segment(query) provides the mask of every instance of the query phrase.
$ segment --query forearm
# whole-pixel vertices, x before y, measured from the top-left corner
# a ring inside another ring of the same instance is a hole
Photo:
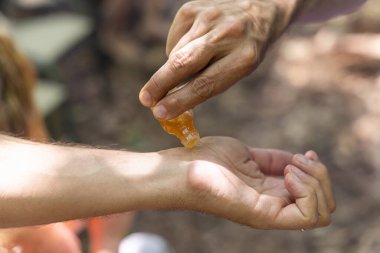
[[[171,189],[181,185],[183,171],[163,159],[159,153],[138,153],[51,145],[34,143],[0,135],[0,227],[9,227],[42,224],[71,219],[90,217],[146,208],[170,208],[171,202],[176,197]]]

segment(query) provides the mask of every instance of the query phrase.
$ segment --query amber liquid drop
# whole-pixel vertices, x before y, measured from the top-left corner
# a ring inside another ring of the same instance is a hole
[[[159,120],[160,123],[164,130],[168,133],[176,136],[186,148],[191,148],[195,146],[200,139],[200,136],[194,125],[194,114],[192,110],[189,110],[175,118],[170,120]]]

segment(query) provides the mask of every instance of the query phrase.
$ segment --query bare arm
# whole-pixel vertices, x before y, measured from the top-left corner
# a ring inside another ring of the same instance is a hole
[[[40,224],[72,219],[104,215],[132,210],[151,208],[158,208],[167,203],[172,196],[167,196],[171,188],[181,183],[183,170],[177,166],[171,173],[169,167],[162,169],[162,162],[158,153],[136,153],[51,145],[34,143],[6,136],[0,135],[0,162],[1,166],[0,177],[0,227],[9,227]],[[171,190],[170,195],[174,195]]]
[[[322,164],[306,159],[306,163],[298,163],[292,154],[279,151],[253,150],[233,138],[217,137],[204,138],[194,149],[178,148],[151,153],[140,153],[39,144],[0,135],[0,224],[1,228],[43,224],[65,220],[111,214],[133,210],[152,209],[183,209],[201,211],[219,216],[254,228],[269,229],[290,229],[313,228],[328,225],[335,205],[327,169]]]

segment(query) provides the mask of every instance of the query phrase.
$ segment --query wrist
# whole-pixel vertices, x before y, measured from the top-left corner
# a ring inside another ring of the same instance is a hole
[[[186,179],[189,162],[185,161],[188,157],[187,151],[183,148],[177,148],[158,152],[146,153],[118,152],[120,161],[125,161],[113,165],[116,174],[123,178],[124,186],[124,204],[123,211],[150,209],[164,209],[181,208],[182,203],[186,202],[188,194],[186,186]]]
[[[304,12],[313,7],[317,1],[318,0],[274,0],[276,6],[277,14],[277,15],[274,34],[275,38],[279,37],[286,30],[288,26]]]

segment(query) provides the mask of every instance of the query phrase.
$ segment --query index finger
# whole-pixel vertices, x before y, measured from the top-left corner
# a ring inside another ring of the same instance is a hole
[[[212,48],[209,48],[205,42],[205,37],[201,37],[191,42],[171,55],[166,63],[153,75],[140,92],[140,100],[143,105],[147,107],[152,107],[168,93],[172,89],[202,69],[209,63],[213,56],[213,52]]]
[[[166,52],[167,56],[169,56],[172,50],[181,38],[189,31],[193,24],[197,13],[197,9],[193,2],[188,2],[183,5],[178,11],[175,17],[169,30],[166,48]]]

